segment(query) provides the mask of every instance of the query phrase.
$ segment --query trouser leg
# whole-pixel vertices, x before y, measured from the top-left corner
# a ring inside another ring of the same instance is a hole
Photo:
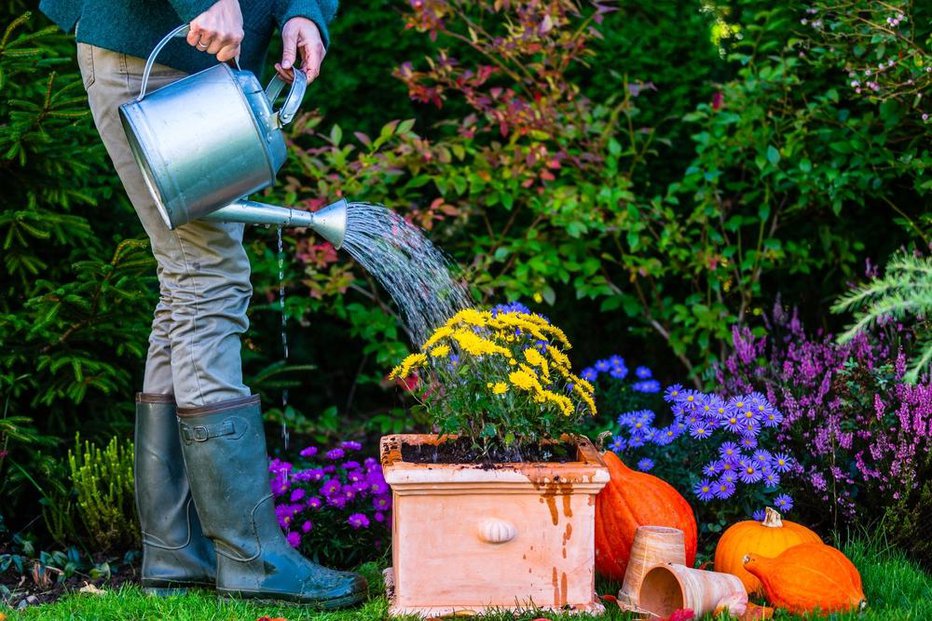
[[[78,44],[79,60],[95,123],[126,191],[149,238],[158,266],[160,298],[154,314],[143,391],[156,394],[173,393],[180,407],[196,407],[251,394],[241,379],[240,336],[248,327],[246,311],[252,292],[248,259],[242,246],[243,224],[196,221],[170,231],[159,215],[128,145],[118,114],[119,105],[135,97],[139,91],[144,60],[85,44]],[[156,65],[147,86],[150,91],[183,77],[183,72]]]

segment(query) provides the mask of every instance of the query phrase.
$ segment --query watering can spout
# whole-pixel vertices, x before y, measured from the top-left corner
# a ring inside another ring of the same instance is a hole
[[[270,205],[244,199],[240,199],[205,216],[204,219],[218,221],[260,224],[287,227],[309,227],[332,244],[336,249],[340,249],[344,240],[346,230],[348,202],[343,198],[315,212],[310,212],[284,207]]]

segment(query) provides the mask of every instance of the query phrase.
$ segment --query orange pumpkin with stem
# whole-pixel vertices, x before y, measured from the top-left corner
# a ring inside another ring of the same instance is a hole
[[[744,568],[743,561],[746,555],[752,553],[768,557],[775,557],[785,550],[801,543],[822,543],[821,538],[813,531],[802,525],[786,520],[775,510],[767,507],[763,521],[747,520],[731,525],[721,536],[716,547],[714,559],[714,570],[735,575],[741,580],[749,594],[759,593],[761,589],[761,582]]]
[[[803,614],[819,610],[824,613],[847,611],[863,606],[866,602],[860,576],[854,564],[840,551],[833,547],[819,543],[804,543],[788,548],[773,559],[755,554],[746,555],[743,567],[761,581],[765,595],[773,606],[787,609],[794,614]]]
[[[595,523],[595,542],[596,572],[620,583],[624,578],[635,533],[639,526],[663,526],[677,528],[684,532],[686,564],[691,567],[694,563],[697,547],[697,527],[693,511],[688,502],[670,485],[656,476],[631,470],[613,452],[607,452],[602,456],[610,474],[610,480],[596,498]]]

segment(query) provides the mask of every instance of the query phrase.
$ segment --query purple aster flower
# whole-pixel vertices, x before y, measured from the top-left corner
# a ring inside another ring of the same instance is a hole
[[[644,436],[641,434],[633,434],[628,441],[628,448],[639,448],[644,446],[645,442]]]
[[[370,478],[368,482],[368,488],[371,494],[383,494],[388,492],[389,486],[381,476],[377,478]]]
[[[616,354],[609,357],[608,361],[611,366],[625,366],[625,362],[623,358],[619,355]]]
[[[763,426],[772,428],[780,425],[784,419],[783,414],[778,410],[772,406],[763,414]]]
[[[763,522],[766,517],[766,511],[763,509],[758,509],[752,514],[752,519],[759,522]]]
[[[733,482],[721,480],[715,484],[714,494],[716,498],[722,499],[726,499],[730,497],[734,494],[736,488]]]
[[[653,460],[645,457],[639,460],[637,464],[637,468],[641,471],[646,472],[650,471],[655,465]]]
[[[612,378],[620,380],[624,379],[627,375],[628,371],[627,367],[621,366],[612,366],[609,371],[609,374]]]
[[[703,469],[703,475],[713,478],[721,474],[722,470],[723,462],[718,460],[708,463]]]
[[[308,499],[306,503],[307,507],[313,510],[316,510],[321,508],[323,504],[321,498],[315,496]]]
[[[781,478],[779,473],[774,469],[766,466],[763,470],[763,474],[762,481],[767,488],[773,488],[777,487],[780,483]]]
[[[384,522],[385,518],[385,514],[379,511],[376,511],[373,516],[376,522],[380,522],[378,523]]]
[[[371,470],[379,465],[379,461],[372,457],[367,457],[363,463],[364,466],[367,470]]]
[[[345,486],[341,489],[341,493],[346,502],[352,501],[357,495],[357,491],[352,487]]]
[[[323,496],[328,497],[334,496],[340,492],[341,486],[340,482],[334,479],[330,479],[322,486],[320,492]]]
[[[713,484],[709,479],[705,479],[695,484],[693,489],[696,496],[702,501],[710,501],[714,496]]]
[[[793,500],[789,495],[785,494],[781,494],[774,498],[774,504],[781,512],[785,513],[791,510],[793,506]]]
[[[778,453],[774,455],[773,454],[772,463],[774,469],[781,473],[787,473],[792,467],[793,463],[790,457],[785,453]]]
[[[603,359],[597,361],[594,365],[595,369],[600,373],[609,371],[612,366],[608,359]]]
[[[734,433],[740,433],[742,422],[737,413],[732,410],[726,408],[726,412],[725,417],[721,419],[724,428],[728,431]]]
[[[697,423],[690,426],[690,434],[693,438],[700,439],[705,439],[710,437],[712,430],[705,424],[701,421],[697,421]]]
[[[339,446],[344,449],[350,451],[356,451],[361,450],[362,446],[360,442],[354,441],[342,441]]]
[[[685,411],[694,411],[697,409],[699,400],[703,394],[698,391],[691,389],[685,389],[687,390],[682,390],[678,398],[678,401]]]
[[[735,485],[738,480],[738,476],[737,472],[733,469],[723,471],[718,481],[729,482]]]
[[[287,480],[276,476],[270,480],[270,487],[273,494],[276,497],[284,495],[289,489],[289,484]]]
[[[308,446],[299,452],[301,457],[308,458],[314,457],[318,452],[318,448],[315,446]]]
[[[336,470],[336,466],[332,464],[325,466],[321,469],[323,470],[324,474],[332,474],[337,471]],[[336,449],[334,450],[338,450],[340,449]]]
[[[297,488],[292,491],[290,498],[290,502],[298,502],[302,500],[306,495],[306,491],[301,488]]]
[[[307,520],[302,523],[301,528],[301,529],[304,533],[308,533],[312,530],[313,526],[312,522],[309,520]]]
[[[342,468],[346,470],[358,470],[362,468],[358,461],[348,460],[342,464]]]
[[[508,303],[496,305],[491,311],[495,317],[500,314],[515,313],[532,314],[529,308],[518,301],[513,301]]]
[[[286,534],[286,539],[289,545],[294,548],[299,548],[301,541],[301,536],[299,532],[291,531]]]
[[[326,453],[326,457],[331,460],[335,460],[342,459],[345,455],[345,451],[341,448],[335,448],[330,450]]]
[[[356,483],[364,480],[366,477],[365,473],[360,471],[350,471],[347,475],[347,480],[352,483]]]
[[[652,378],[652,371],[648,368],[644,366],[638,366],[635,371],[636,377],[640,379],[648,379]]]
[[[364,514],[360,513],[354,513],[347,518],[347,522],[352,528],[357,529],[364,528],[368,527],[370,523],[368,518]]]
[[[372,503],[373,508],[379,511],[388,511],[391,507],[391,498],[386,495],[381,495],[373,498]]]
[[[756,449],[758,445],[758,441],[756,437],[752,435],[743,435],[740,440],[740,444],[743,449],[750,450]]]
[[[340,509],[344,508],[346,504],[346,499],[341,495],[333,495],[326,498],[327,505]]]
[[[737,457],[739,453],[739,448],[737,444],[733,442],[725,442],[721,444],[719,449],[719,453],[723,459],[727,459],[726,460]]]
[[[760,467],[756,465],[753,461],[746,461],[740,465],[742,466],[738,471],[738,475],[741,481],[747,484],[751,484],[760,481],[763,475]]]
[[[635,420],[636,425],[639,421],[644,426],[650,425],[655,418],[654,412],[650,410],[641,410],[634,412]]]
[[[583,379],[589,382],[596,382],[598,375],[598,371],[591,367],[587,367],[581,371],[580,376]]]
[[[650,379],[636,382],[631,385],[632,390],[643,393],[651,394],[660,392],[661,387],[660,383],[656,380]]]
[[[654,443],[659,446],[666,446],[676,439],[680,433],[677,427],[671,425],[662,429],[658,429],[653,439]]]
[[[761,426],[759,422],[753,419],[742,420],[739,433],[743,436],[749,436],[753,437],[758,435],[761,430]]]
[[[759,467],[764,468],[771,465],[772,456],[770,452],[763,449],[759,449],[754,452],[752,458],[754,462],[756,462]]]
[[[678,384],[674,384],[666,388],[664,392],[664,400],[668,402],[673,402],[678,401],[679,397],[683,390],[682,385]]]
[[[635,412],[627,412],[619,415],[616,420],[619,426],[624,427],[629,427],[634,424],[635,418]]]
[[[609,445],[609,450],[617,454],[624,451],[626,444],[625,439],[619,435],[615,435]]]

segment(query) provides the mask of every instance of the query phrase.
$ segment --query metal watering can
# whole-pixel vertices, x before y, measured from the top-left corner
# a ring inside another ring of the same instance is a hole
[[[120,117],[133,154],[161,216],[170,230],[199,218],[241,223],[309,227],[340,249],[346,230],[346,200],[340,200],[316,212],[309,212],[246,200],[244,196],[271,185],[287,154],[281,128],[291,121],[299,107],[307,86],[305,74],[299,69],[280,109],[274,110],[273,105],[286,83],[277,74],[264,90],[251,72],[221,63],[146,94],[148,79],[157,55],[173,37],[187,35],[188,25],[184,24],[166,35],[155,47],[147,60],[138,97],[120,106]]]

